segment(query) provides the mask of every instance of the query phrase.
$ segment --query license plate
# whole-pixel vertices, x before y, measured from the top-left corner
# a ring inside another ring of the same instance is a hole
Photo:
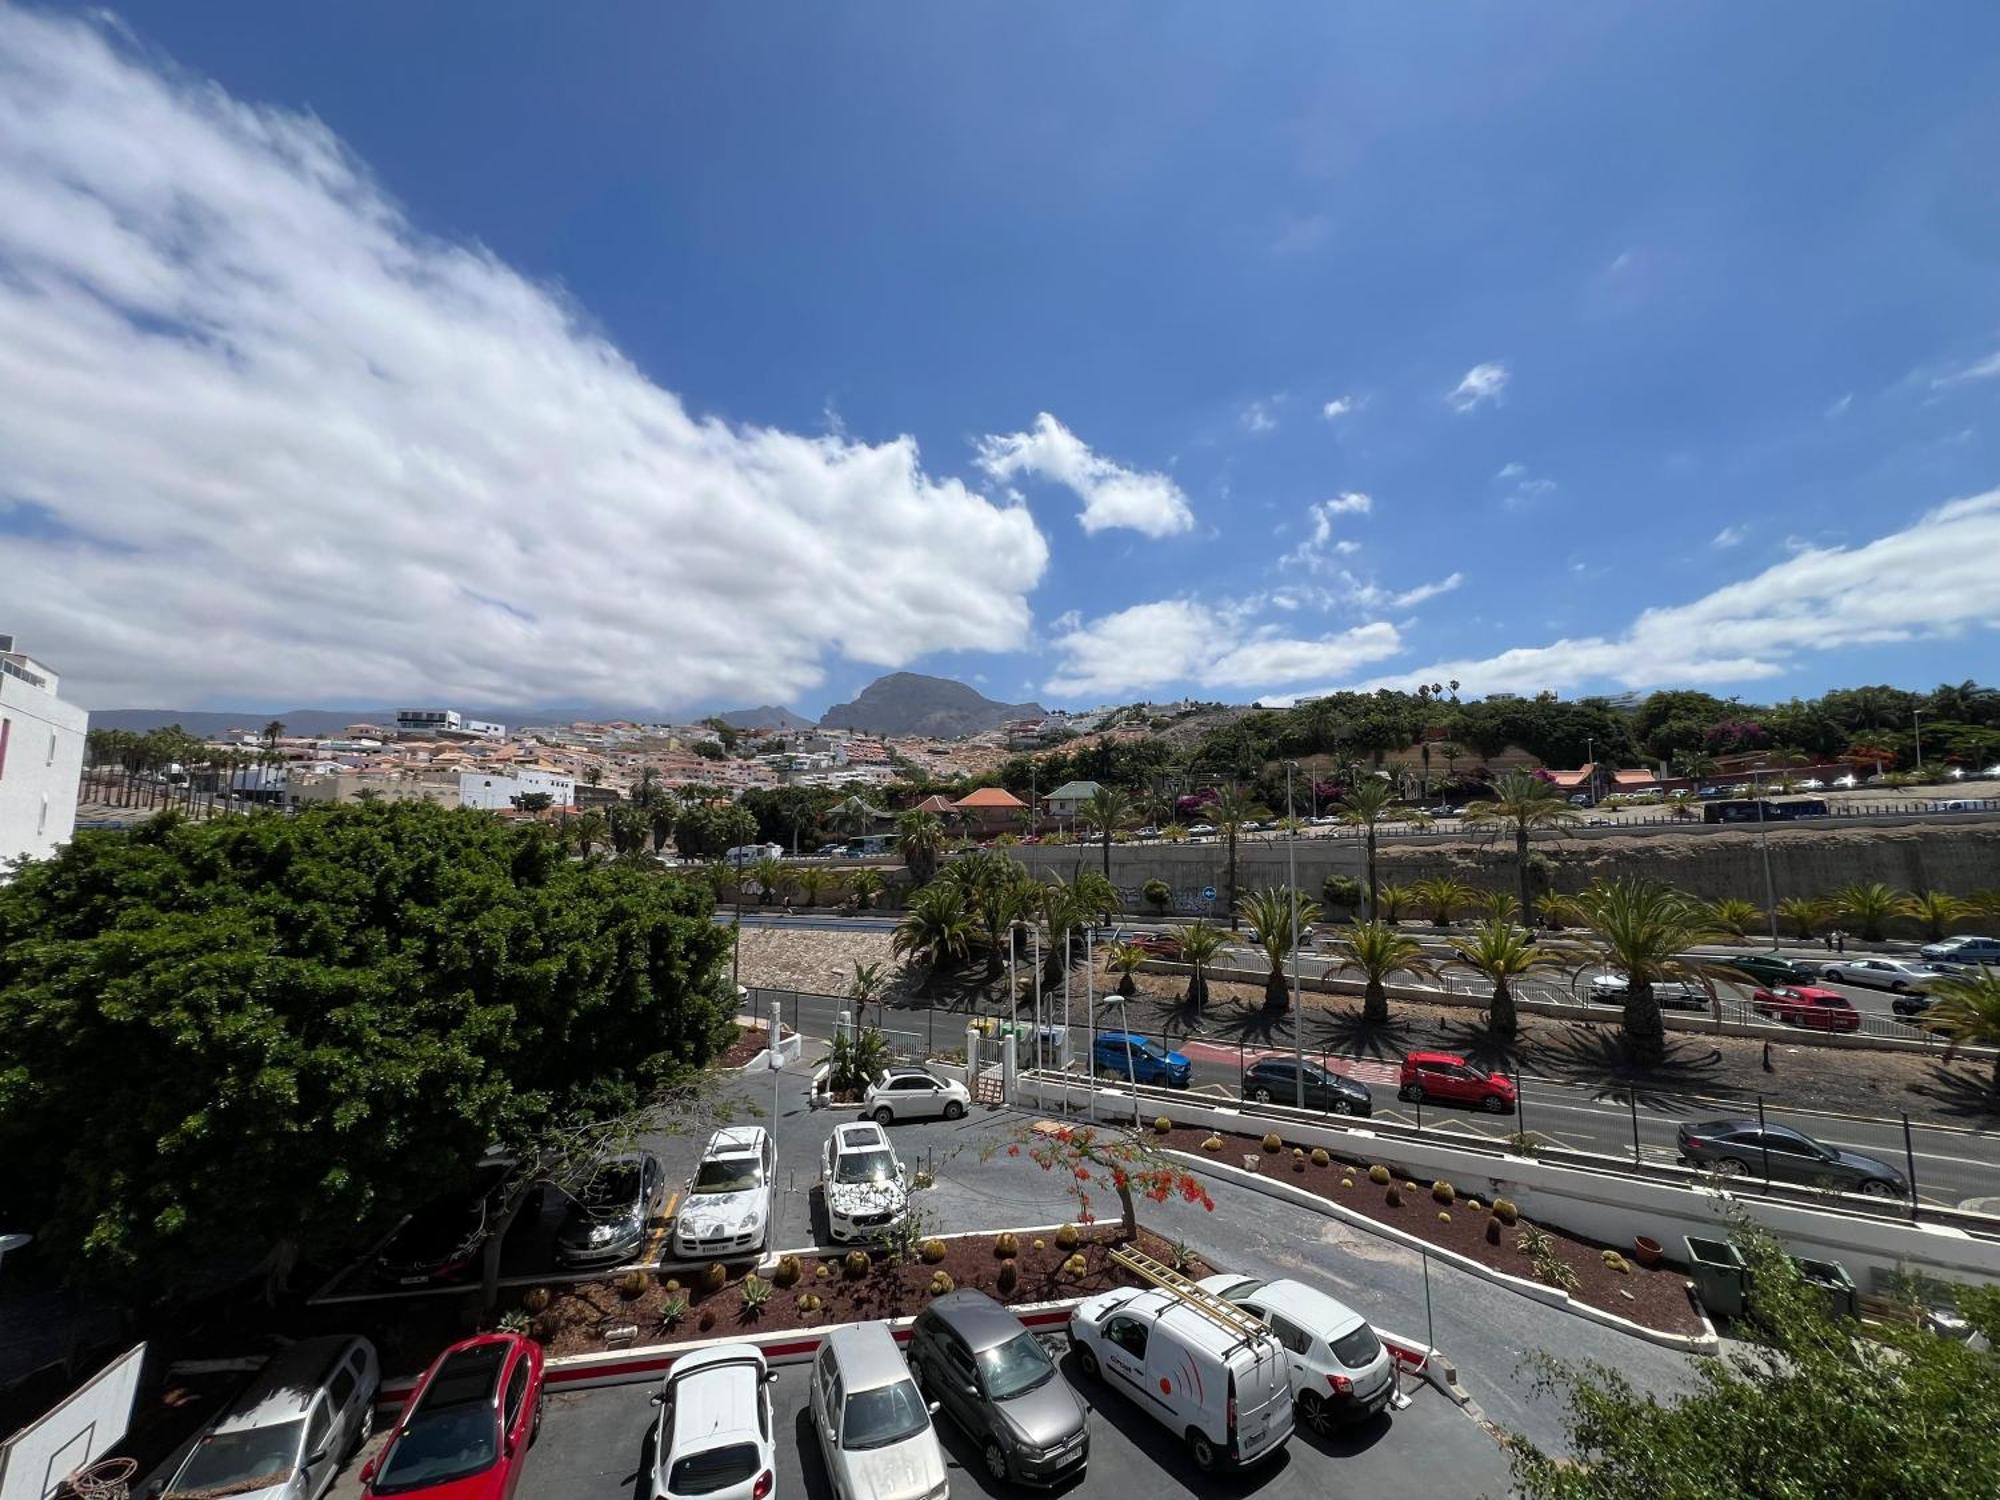
[[[404,1286],[420,1286],[428,1284],[430,1278],[422,1275],[399,1277],[398,1284]]]

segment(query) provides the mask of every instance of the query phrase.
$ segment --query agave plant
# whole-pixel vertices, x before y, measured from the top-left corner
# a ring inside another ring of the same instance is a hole
[[[1190,837],[1188,827],[1180,822],[1176,821],[1167,824],[1161,830],[1161,837],[1168,842],[1177,843],[1185,842]]]
[[[1363,1022],[1378,1025],[1388,1020],[1386,984],[1391,975],[1401,972],[1427,977],[1435,976],[1435,968],[1415,939],[1402,933],[1385,920],[1371,919],[1350,923],[1335,951],[1333,962],[1336,971],[1355,970],[1363,977]]]
[[[1916,921],[1922,928],[1927,939],[1934,942],[1943,939],[1953,925],[1972,915],[1973,909],[1967,901],[1936,890],[1920,890],[1904,898],[1898,908],[1900,914]]]
[[[1449,876],[1439,876],[1413,882],[1409,890],[1415,902],[1428,912],[1434,925],[1441,928],[1449,926],[1456,911],[1472,902],[1475,893],[1461,881]]]
[[[1281,1010],[1290,1004],[1284,965],[1319,914],[1319,905],[1289,889],[1272,887],[1248,892],[1237,902],[1240,915],[1251,924],[1269,965],[1266,982],[1266,1004]]]
[[[1903,894],[1879,882],[1847,886],[1837,893],[1834,899],[1835,914],[1840,921],[1853,924],[1863,940],[1879,941],[1884,937],[1886,923],[1902,913]]]
[[[1711,903],[1708,908],[1708,918],[1716,930],[1733,938],[1742,939],[1763,919],[1763,913],[1753,902],[1739,898],[1726,898]]]
[[[1540,969],[1562,968],[1568,960],[1568,954],[1535,944],[1523,929],[1505,920],[1488,920],[1469,937],[1452,941],[1459,960],[1493,985],[1488,1017],[1494,1033],[1511,1038],[1519,1027],[1512,987],[1513,982]]]

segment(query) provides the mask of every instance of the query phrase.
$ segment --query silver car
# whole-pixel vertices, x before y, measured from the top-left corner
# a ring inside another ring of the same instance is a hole
[[[162,1493],[164,1500],[203,1500],[225,1494],[233,1500],[317,1500],[328,1491],[341,1464],[371,1436],[380,1372],[375,1349],[367,1339],[353,1336],[327,1336],[300,1341],[271,1358],[247,1387],[197,1439]]]
[[[833,1329],[826,1335],[812,1369],[808,1414],[817,1437],[835,1500],[947,1500],[949,1489],[943,1457],[929,1412],[885,1322],[872,1322]]]
[[[909,1345],[908,1362],[921,1387],[981,1448],[983,1463],[991,1480],[1053,1487],[1083,1473],[1089,1457],[1089,1438],[1084,1405],[1059,1372],[1040,1342],[1013,1313],[983,1292],[966,1288],[936,1299],[916,1318]]]
[[[1828,981],[1884,989],[1897,993],[1922,993],[1931,985],[1949,976],[1924,964],[1901,959],[1874,957],[1842,957],[1820,963],[1820,976]]]

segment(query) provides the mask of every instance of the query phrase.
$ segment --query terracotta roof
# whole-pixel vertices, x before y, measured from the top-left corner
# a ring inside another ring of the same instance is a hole
[[[991,787],[975,790],[952,805],[962,809],[1003,808],[1022,808],[1027,805],[1002,788]]]
[[[1612,772],[1612,781],[1618,785],[1651,785],[1659,779],[1655,772],[1642,769],[1636,770],[1619,770]]]
[[[948,798],[941,794],[933,794],[916,805],[915,811],[935,813],[945,813],[955,810],[955,804]]]

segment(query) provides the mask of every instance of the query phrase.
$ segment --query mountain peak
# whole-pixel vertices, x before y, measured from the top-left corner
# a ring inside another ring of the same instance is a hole
[[[818,722],[824,728],[844,728],[885,735],[927,735],[940,738],[954,738],[978,733],[1015,719],[1044,717],[1046,712],[1039,704],[1007,704],[988,699],[971,687],[956,680],[908,672],[894,672],[873,681],[851,702],[832,705]]]

